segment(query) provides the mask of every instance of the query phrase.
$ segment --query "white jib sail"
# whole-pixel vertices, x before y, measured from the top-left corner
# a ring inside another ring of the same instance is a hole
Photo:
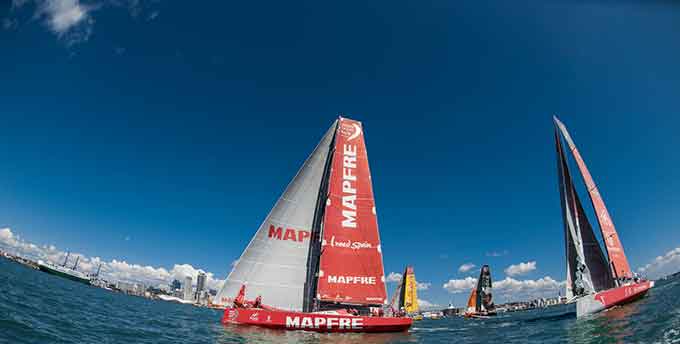
[[[307,276],[307,262],[313,218],[325,165],[336,126],[334,123],[308,158],[276,203],[229,274],[224,285],[215,298],[215,304],[229,305],[244,283],[246,287],[246,298],[251,300],[260,295],[263,303],[277,308],[300,311],[303,305],[304,284]]]

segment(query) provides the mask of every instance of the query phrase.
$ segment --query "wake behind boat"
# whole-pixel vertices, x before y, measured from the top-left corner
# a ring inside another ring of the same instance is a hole
[[[371,178],[361,122],[340,117],[336,120],[290,183],[254,236],[228,276],[214,303],[226,305],[222,322],[226,324],[251,325],[290,330],[306,330],[324,332],[382,332],[405,331],[411,326],[412,320],[406,317],[388,317],[383,315],[383,307],[387,302],[383,262]]]
[[[588,315],[618,305],[633,301],[643,296],[654,286],[654,281],[640,280],[632,273],[621,242],[600,193],[581,156],[563,123],[554,116],[555,130],[555,139],[558,161],[558,173],[565,238],[567,269],[567,277],[566,296],[570,302],[576,302],[577,317]],[[608,258],[605,257],[584,210],[573,182],[562,146],[561,136],[566,142],[579,169],[597,218]]]

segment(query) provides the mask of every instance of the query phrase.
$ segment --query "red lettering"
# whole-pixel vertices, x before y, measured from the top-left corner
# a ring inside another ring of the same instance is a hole
[[[309,231],[302,230],[298,230],[291,228],[286,228],[284,232],[283,227],[275,227],[274,225],[270,225],[268,233],[268,238],[275,238],[279,240],[290,240],[298,242],[302,242],[306,239],[308,239],[311,235]]]
[[[276,228],[272,225],[271,224],[269,230],[268,234],[269,238],[275,237],[281,241],[282,229],[281,227],[276,227]]]
[[[287,228],[289,229],[286,229],[283,239],[284,240],[288,240],[297,241],[296,237],[295,232],[293,229]]]
[[[303,242],[303,240],[309,237],[310,235],[311,234],[307,231],[299,230],[298,233],[298,241]]]

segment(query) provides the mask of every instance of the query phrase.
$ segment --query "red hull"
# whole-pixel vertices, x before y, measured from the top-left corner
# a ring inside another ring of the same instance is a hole
[[[320,332],[400,332],[407,331],[412,324],[412,319],[405,317],[401,318],[393,317],[375,317],[313,313],[292,312],[281,310],[268,310],[256,308],[226,308],[221,323],[230,324],[247,325],[286,330],[302,330]]]
[[[641,281],[643,282],[634,283],[602,291],[592,295],[589,295],[577,301],[577,316],[582,316],[594,313],[616,306],[631,302],[644,296],[654,285],[654,281]]]
[[[647,292],[653,285],[653,281],[645,281],[639,283],[627,285],[616,288],[609,289],[595,294],[594,298],[604,304],[606,308],[630,302],[645,295]]]

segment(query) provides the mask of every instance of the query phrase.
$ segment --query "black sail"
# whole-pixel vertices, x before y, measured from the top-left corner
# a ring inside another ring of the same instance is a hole
[[[558,158],[558,171],[562,210],[565,234],[565,247],[567,259],[567,297],[589,293],[611,288],[614,284],[609,270],[607,261],[593,231],[585,213],[578,195],[574,186],[565,155],[563,151],[559,134],[556,128],[555,139]]]
[[[590,271],[591,279],[594,288],[596,292],[612,288],[615,286],[609,266],[604,254],[584,211],[579,198],[575,190],[573,190],[575,209],[578,226],[580,231],[581,239],[585,261]]]
[[[481,269],[479,278],[477,284],[477,291],[475,309],[477,312],[490,311],[494,310],[494,306],[492,300],[492,284],[489,266],[484,264]]]
[[[404,308],[406,305],[405,301],[406,299],[406,283],[408,271],[408,267],[407,267],[402,276],[402,278],[400,284],[398,288],[399,294],[399,300],[398,309],[401,310],[403,306]]]

